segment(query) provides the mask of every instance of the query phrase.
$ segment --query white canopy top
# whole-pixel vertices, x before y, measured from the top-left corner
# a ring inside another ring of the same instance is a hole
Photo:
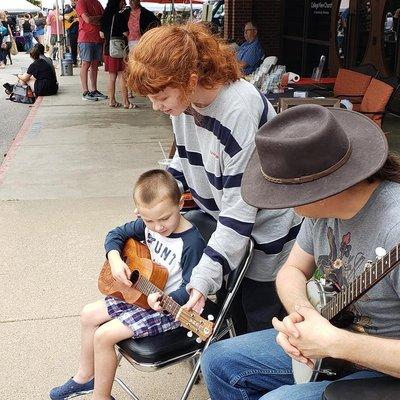
[[[161,3],[146,2],[146,0],[141,1],[141,5],[148,9],[152,11],[162,12],[166,6],[168,12],[171,8],[171,3],[167,4]],[[176,3],[174,8],[177,10],[187,9],[186,10],[190,9],[190,0],[185,0],[188,1],[184,4]],[[52,8],[54,3],[58,1],[56,0],[42,0],[42,6],[45,8]],[[192,9],[202,9],[202,4],[194,4]],[[107,4],[108,0],[99,0],[104,8]],[[62,0],[58,0],[59,7],[62,8]],[[70,0],[64,0],[64,4],[70,4]],[[6,0],[0,0],[0,10],[1,8],[1,3]],[[12,2],[13,0],[7,0]],[[128,0],[125,1],[128,3]]]
[[[0,10],[4,10],[10,13],[25,13],[38,12],[42,9],[25,0],[0,0]]]

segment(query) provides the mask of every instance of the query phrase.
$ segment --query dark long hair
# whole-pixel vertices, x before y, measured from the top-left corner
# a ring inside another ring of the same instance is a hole
[[[111,17],[120,10],[120,4],[121,0],[108,0],[107,4],[103,13],[103,17],[105,15],[110,15]]]
[[[120,6],[121,0],[108,0],[108,2],[102,15],[101,20],[101,25],[105,31],[111,30],[112,19],[114,15],[118,13],[120,10]]]
[[[397,153],[389,152],[388,156],[385,163],[380,170],[378,170],[375,174],[368,178],[368,182],[372,182],[376,180],[386,180],[395,182],[400,183],[400,157]]]

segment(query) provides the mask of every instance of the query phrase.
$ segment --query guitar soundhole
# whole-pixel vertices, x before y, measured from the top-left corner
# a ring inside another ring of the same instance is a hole
[[[136,284],[139,278],[139,274],[140,275],[138,270],[133,270],[130,276],[130,280],[134,286]]]

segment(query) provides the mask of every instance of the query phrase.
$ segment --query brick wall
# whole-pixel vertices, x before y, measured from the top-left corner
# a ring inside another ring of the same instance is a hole
[[[281,0],[225,0],[225,10],[224,35],[226,39],[233,39],[239,43],[244,42],[243,31],[245,23],[252,20],[259,26],[259,37],[267,55],[275,55],[279,56],[280,47],[281,27],[280,23],[281,7]]]
[[[280,50],[281,26],[281,0],[253,0],[253,8],[252,12],[253,20],[259,25],[259,37],[262,44],[267,55],[272,55],[279,56]]]
[[[252,20],[253,0],[225,0],[225,6],[224,35],[226,39],[234,39],[241,44],[244,40],[243,33],[244,26],[246,22]]]

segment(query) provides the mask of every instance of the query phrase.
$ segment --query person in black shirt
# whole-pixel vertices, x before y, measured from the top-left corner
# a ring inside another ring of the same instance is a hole
[[[74,66],[77,66],[78,42],[79,25],[79,21],[78,16],[75,10],[76,6],[77,0],[71,0],[71,5],[68,5],[65,7],[64,14],[65,21],[64,22],[67,35],[67,43],[70,49],[72,56]]]
[[[137,106],[129,102],[128,97],[128,92],[125,79],[124,80],[123,72],[125,68],[125,62],[123,58],[114,58],[110,56],[110,36],[124,39],[126,47],[128,44],[127,38],[128,34],[128,27],[127,22],[123,15],[120,12],[125,5],[125,0],[109,0],[100,21],[101,25],[100,34],[102,34],[105,40],[104,47],[104,53],[105,71],[109,73],[108,88],[109,106],[117,108],[124,106],[125,109],[137,108]],[[117,77],[119,77],[123,104],[116,101],[115,93],[115,89]]]
[[[58,90],[58,86],[57,79],[54,68],[48,60],[43,56],[44,52],[44,48],[42,44],[37,44],[31,49],[30,56],[34,61],[28,68],[26,73],[18,75],[19,82],[29,85],[36,97],[41,96],[47,96],[56,94]]]
[[[24,18],[22,22],[23,38],[24,36],[25,43],[24,47],[26,52],[29,53],[32,48],[33,44],[33,31],[34,31],[36,27],[30,15],[31,14],[25,14]]]

